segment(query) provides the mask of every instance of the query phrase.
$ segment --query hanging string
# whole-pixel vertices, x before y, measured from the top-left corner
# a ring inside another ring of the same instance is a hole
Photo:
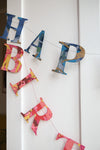
[[[61,48],[62,47],[58,46],[52,42],[45,39],[44,39],[43,43],[42,41],[39,40],[39,42],[41,42],[43,44],[44,41],[55,47],[56,47],[56,48],[61,50]],[[25,27],[28,31],[36,36],[38,35],[32,30],[28,27],[27,28],[26,23],[29,23],[27,22],[24,23],[24,29]],[[85,52],[85,54],[90,55],[100,55],[100,53],[89,53]],[[1,9],[0,13],[5,13],[6,11],[6,9]],[[14,21],[12,22],[18,24],[18,22]],[[72,50],[70,51],[75,53],[75,51]]]
[[[34,92],[35,98],[38,102],[38,98],[33,85],[33,82],[31,82],[32,87]],[[24,64],[28,75],[28,69],[24,58],[24,54],[23,56],[23,58]],[[25,53],[27,53],[26,51]]]
[[[58,46],[52,42],[47,40],[46,41],[45,37],[43,42],[41,42],[43,41],[37,40],[43,44],[44,41],[45,43],[46,42],[55,47],[58,49],[60,49],[61,52],[61,48],[62,47]],[[24,29],[25,27],[28,31],[36,36],[38,35],[32,30],[28,27],[26,25],[26,21],[24,24]],[[85,54],[90,55],[100,55],[100,53],[89,53],[85,52]],[[70,51],[75,53],[75,51],[71,50]],[[19,24],[17,22],[13,21],[13,22]],[[99,51],[99,50],[98,49],[98,51]]]
[[[44,41],[55,47],[60,49],[61,51],[61,47],[60,47],[49,41],[45,39],[44,40]],[[25,28],[36,36],[38,36],[34,33],[36,32],[34,32],[29,28],[26,26]],[[100,55],[100,53],[86,53],[85,51],[85,54],[90,55]],[[43,42],[39,40],[42,44]],[[72,51],[70,52],[76,52],[74,51],[70,50]]]
[[[34,87],[33,82],[31,82],[32,88],[34,92],[34,96],[37,102],[39,102],[37,95],[37,94]],[[58,47],[61,51],[61,47],[60,47],[49,41],[44,39],[44,41],[49,43],[51,45],[57,48],[58,50]],[[50,119],[50,121],[53,127],[58,134],[59,132],[53,121]],[[28,74],[28,69],[24,58],[25,56],[23,54],[23,58],[24,64],[27,72]],[[26,27],[25,26],[26,29],[36,36],[37,36],[30,28]],[[85,54],[93,55],[95,55],[93,54],[91,54],[87,53]],[[95,54],[96,55],[100,55],[100,54]],[[42,41],[39,42],[44,43]],[[71,52],[75,52],[73,51],[71,50]],[[2,12],[3,14],[3,9]],[[28,52],[27,54],[29,55]],[[1,13],[1,12],[0,11],[0,13]],[[25,51],[25,53],[26,53],[26,52]],[[43,110],[42,109],[42,111],[43,111]]]
[[[34,96],[38,104],[39,101],[34,87],[33,82],[31,82],[32,88],[34,92]],[[59,132],[54,123],[50,118],[50,121],[53,127],[56,131],[58,134]],[[23,59],[25,67],[27,71],[28,74],[28,69],[24,58],[25,56],[23,54]],[[25,53],[27,53],[26,51]],[[43,113],[43,110],[42,111]]]
[[[43,40],[52,45],[53,45],[53,46],[58,48],[61,49],[60,47],[49,41],[45,39]],[[31,30],[31,29],[26,26],[25,28],[29,31],[36,36],[37,36],[37,34]],[[43,42],[39,40],[39,43],[40,41],[43,45]]]

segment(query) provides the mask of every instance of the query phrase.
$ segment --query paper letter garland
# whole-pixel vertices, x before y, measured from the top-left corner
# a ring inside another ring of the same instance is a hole
[[[22,66],[20,61],[18,60],[21,56],[22,58],[23,53],[23,49],[17,46],[12,45],[8,44],[5,44],[5,45],[7,48],[4,60],[3,64],[1,68],[1,70],[8,71],[14,73],[19,72]],[[10,70],[9,71],[8,66],[9,64],[11,58],[15,63],[15,65],[14,69]],[[12,49],[15,48],[17,49],[17,55],[13,57],[11,57]]]
[[[59,62],[56,69],[55,70],[53,69],[52,71],[63,74],[67,75],[68,74],[64,72],[65,65],[66,61],[69,62],[73,62],[73,63],[81,61],[84,57],[85,55],[85,51],[81,46],[74,44],[62,42],[58,42],[62,44],[61,54],[60,55]],[[70,45],[71,46],[73,46],[77,48],[77,53],[75,58],[70,60],[68,59],[67,58],[68,53]]]
[[[28,75],[23,79],[17,83],[13,85],[10,83],[11,86],[15,94],[18,96],[18,92],[17,94],[18,90],[19,90],[28,83],[35,79],[38,81],[37,77],[35,75],[30,68],[30,74]]]
[[[38,36],[33,40],[35,41],[32,41],[31,45],[26,49],[25,50],[28,54],[29,52],[29,48],[30,50],[31,46],[33,46],[37,48],[37,51],[35,55],[31,55],[40,60],[41,60],[40,56],[43,43],[45,31],[41,31]],[[38,46],[37,46],[33,43],[39,38]]]
[[[56,140],[57,140],[61,138],[63,138],[67,139],[67,141],[65,145],[64,150],[72,150],[74,144],[77,144],[80,148],[80,150],[84,150],[85,148],[86,147],[76,142],[69,138],[68,138],[65,136],[59,133],[58,134],[56,138]]]
[[[19,17],[18,16],[19,22],[19,24],[17,28],[11,26],[12,20],[15,16],[16,15],[8,14],[7,13],[8,19],[7,20],[7,24],[5,28],[4,32],[2,36],[0,36],[0,38],[6,39],[7,41],[8,33],[10,28],[14,29],[16,32],[15,39],[10,42],[19,43],[20,43],[19,40],[20,36],[24,23],[27,19]]]
[[[32,126],[33,127],[31,127],[35,134],[36,136],[37,134],[37,130],[40,120],[42,120],[47,121],[51,119],[52,115],[52,114],[51,110],[47,107],[42,98],[40,98],[40,103],[26,113],[25,114],[21,113],[25,120],[28,122],[29,118],[33,116],[34,114],[34,120]],[[36,113],[39,111],[43,108],[46,107],[47,111],[43,116],[40,116]]]
[[[73,62],[73,63],[81,61],[84,58],[85,54],[85,50],[81,46],[74,44],[62,42],[58,42],[62,44],[62,47],[60,56],[58,64],[56,69],[51,71],[67,75],[66,74],[64,71],[65,65],[66,62]],[[3,64],[1,68],[2,70],[11,72],[15,73],[19,71],[20,71],[21,67],[22,67],[21,63],[18,59],[23,55],[23,49],[17,46],[12,45],[8,44],[4,44],[7,48]],[[32,127],[32,129],[36,136],[37,135],[37,131],[40,120],[42,120],[47,121],[51,119],[52,115],[52,114],[51,110],[47,107],[42,98],[40,98],[40,103],[38,104],[26,113],[25,114],[21,113],[21,114],[27,122],[33,116],[34,116],[34,120],[31,129]],[[18,16],[19,22],[19,24],[17,28],[11,26],[12,20],[15,16],[16,15],[7,14],[8,17],[6,26],[3,34],[0,38],[7,39],[8,39],[8,33],[10,28],[14,29],[16,32],[15,38],[10,42],[19,43],[20,43],[19,40],[20,36],[24,23],[27,19],[19,17]],[[29,49],[33,46],[37,48],[36,54],[34,55],[33,56],[38,59],[41,60],[40,56],[44,38],[45,31],[41,31],[39,34],[25,51],[30,54]],[[33,73],[31,69],[30,70],[30,74],[28,74],[25,78],[13,85],[10,82],[11,87],[16,95],[18,95],[18,90],[19,90],[25,85],[35,79],[38,80],[34,73]],[[80,150],[84,150],[85,148],[84,146],[63,135],[59,133],[57,134],[56,140],[63,138],[67,139],[67,141],[65,145],[64,150],[72,150],[72,149],[74,145],[75,144],[79,146]],[[77,51],[76,57],[73,59],[67,59],[67,57],[70,46],[72,46],[76,47]],[[8,66],[9,64],[11,58],[15,62],[15,66],[14,69],[10,70],[9,71]],[[41,116],[36,113],[44,108],[45,106],[47,110],[47,112],[43,115]],[[17,49],[17,55],[13,57],[11,57],[12,49],[15,48]],[[39,40],[38,45],[33,44],[35,43],[35,42],[39,37]]]

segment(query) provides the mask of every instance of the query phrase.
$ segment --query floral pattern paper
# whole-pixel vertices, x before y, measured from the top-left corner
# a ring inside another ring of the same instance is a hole
[[[46,121],[50,120],[52,116],[52,112],[51,111],[44,102],[42,98],[40,98],[40,103],[26,113],[25,114],[21,113],[25,120],[28,122],[28,121],[30,118],[31,117],[34,115],[34,119],[31,129],[32,127],[32,129],[35,134],[36,135],[37,135],[37,131],[40,120],[42,120]],[[42,108],[46,107],[47,111],[44,115],[40,116],[36,113],[41,110]]]

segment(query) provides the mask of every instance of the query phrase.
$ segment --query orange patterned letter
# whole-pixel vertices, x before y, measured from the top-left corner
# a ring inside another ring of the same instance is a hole
[[[23,54],[23,49],[17,46],[12,45],[8,44],[5,44],[5,45],[7,48],[4,60],[3,64],[1,68],[1,70],[12,72],[14,73],[19,72],[22,66],[21,62],[17,59],[20,58]],[[9,64],[11,58],[15,63],[15,67],[11,70],[8,69],[8,66]],[[17,55],[13,57],[11,57],[12,49],[15,48],[17,49]]]

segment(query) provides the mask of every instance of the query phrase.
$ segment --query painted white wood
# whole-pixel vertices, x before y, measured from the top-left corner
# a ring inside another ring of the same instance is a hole
[[[47,104],[51,109],[53,113],[53,117],[52,120],[56,126],[59,131],[65,135],[79,141],[79,112],[78,103],[79,99],[78,86],[78,64],[66,64],[65,70],[68,74],[67,76],[56,74],[50,70],[55,69],[56,65],[57,65],[61,50],[61,46],[58,42],[59,40],[69,42],[77,43],[78,36],[77,29],[77,5],[76,1],[70,0],[64,1],[58,0],[60,1],[46,1],[48,0],[41,1],[37,0],[36,2],[31,0],[30,3],[27,1],[23,1],[23,17],[29,18],[29,22],[25,25],[28,27],[34,32],[30,33],[25,27],[23,34],[23,47],[26,48],[31,42],[35,37],[42,29],[46,32],[42,51],[41,55],[42,61],[40,62],[32,57],[31,57],[26,54],[24,58],[28,68],[32,68],[34,72],[37,76],[39,80],[39,83],[33,82],[34,89],[29,85],[23,89],[23,105],[22,111],[24,112],[28,111],[32,107],[34,107],[37,103],[37,99],[39,103],[39,97],[42,96]],[[64,145],[63,140],[55,141],[57,133],[52,126],[51,121],[45,122],[41,121],[38,130],[38,137],[35,136],[31,129],[32,119],[28,125],[23,119],[23,150],[27,150],[33,147],[33,148],[38,150],[42,148],[43,149],[58,149],[58,150],[62,149]],[[56,47],[46,41],[53,43],[59,47]],[[27,73],[24,71],[24,75]],[[35,93],[37,97],[36,99]],[[30,94],[30,99],[29,97]],[[34,91],[35,88],[35,92]]]
[[[100,6],[100,1],[98,0],[80,0],[80,41],[81,45],[83,45],[87,53],[84,60],[81,64],[81,102],[82,114],[81,118],[82,122],[82,143],[84,143],[86,147],[86,150],[99,150],[100,148],[100,140],[99,142],[100,136],[100,116],[99,118],[100,111],[99,107],[100,103],[100,84],[99,79],[100,73],[99,69],[100,63],[100,48],[99,44],[100,38]]]
[[[65,72],[69,73],[67,76],[55,73],[51,71],[51,70],[56,68],[60,54],[61,50],[61,46],[58,41],[62,41],[74,43],[78,43],[78,29],[77,6],[77,0],[54,0],[56,1],[42,0],[43,1],[37,0],[38,1],[32,0],[29,1],[25,0],[21,1],[15,0],[8,0],[8,12],[24,17],[29,19],[25,26],[23,30],[22,39],[22,45],[21,45],[23,49],[27,48],[36,36],[41,30],[45,30],[45,37],[42,50],[41,56],[42,60],[41,62],[29,55],[25,53],[22,59],[22,63],[23,67],[21,72],[14,74],[8,73],[8,78],[7,85],[8,89],[7,100],[7,111],[8,117],[7,122],[7,136],[8,140],[7,145],[7,150],[26,150],[33,149],[38,150],[42,149],[47,150],[45,149],[59,150],[63,149],[65,142],[64,140],[60,140],[56,141],[57,132],[53,126],[53,121],[59,132],[79,142],[80,137],[79,128],[79,68],[78,64],[66,63]],[[45,103],[49,106],[53,113],[52,121],[45,122],[41,121],[38,128],[38,136],[35,136],[31,128],[33,118],[28,122],[28,125],[20,114],[21,110],[24,113],[36,105],[39,101],[39,97],[43,97]],[[38,78],[40,82],[33,81],[26,86],[18,92],[19,96],[16,97],[9,85],[9,82],[14,83],[19,81],[26,76],[29,72],[29,68],[33,68],[32,69]],[[74,57],[75,53],[73,51],[68,57]],[[28,30],[30,29],[33,33]],[[26,66],[28,69],[27,71]]]
[[[11,82],[13,84],[17,82],[21,79],[21,72],[15,74],[11,73],[8,72],[7,75],[7,101],[6,99],[7,103],[7,112],[6,110],[7,114],[7,150],[22,150],[21,145],[22,141],[21,140],[22,133],[21,135],[21,118],[20,114],[21,108],[21,94],[20,92],[18,97],[13,93],[9,83]],[[7,3],[7,12],[10,14],[15,14],[16,16],[16,17],[13,21],[13,24],[12,25],[17,27],[17,25],[16,25],[18,21],[17,17],[19,16],[21,16],[21,0],[8,0]],[[15,35],[14,31],[12,29],[9,33],[10,40],[11,38],[12,40]],[[13,45],[13,44],[15,45],[14,43],[9,43]],[[15,55],[15,54],[16,53],[12,54]],[[18,46],[20,46],[19,44]]]

